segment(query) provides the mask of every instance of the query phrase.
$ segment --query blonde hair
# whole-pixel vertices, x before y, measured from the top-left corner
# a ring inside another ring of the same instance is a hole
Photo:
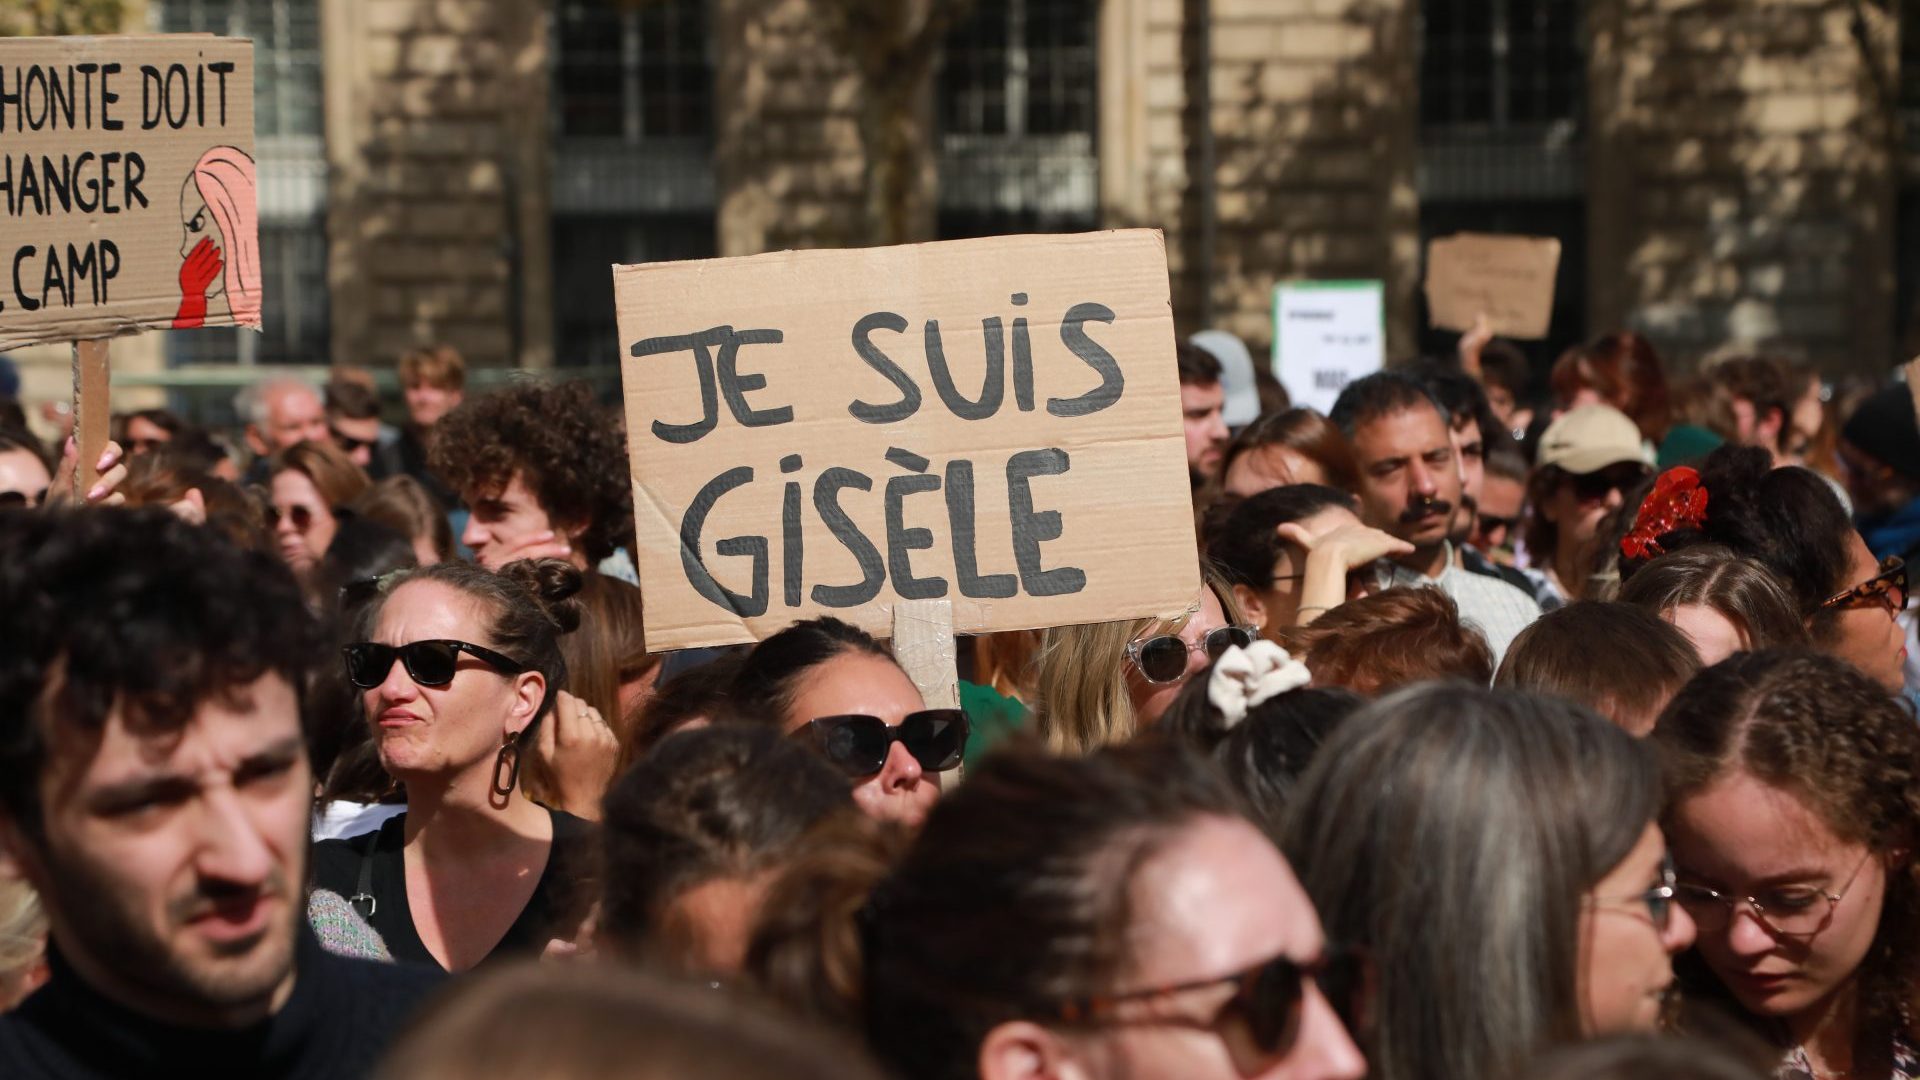
[[[1199,605],[1179,619],[1144,618],[1046,628],[1033,663],[1035,729],[1051,753],[1077,755],[1130,740],[1140,727],[1126,673],[1128,644],[1141,637],[1161,633],[1179,633],[1199,610]],[[1203,580],[1220,604],[1228,625],[1245,625],[1245,618],[1230,589],[1211,566],[1203,566]]]
[[[10,983],[14,976],[39,961],[44,954],[48,924],[46,916],[35,891],[27,882],[19,878],[0,875],[0,986]]]

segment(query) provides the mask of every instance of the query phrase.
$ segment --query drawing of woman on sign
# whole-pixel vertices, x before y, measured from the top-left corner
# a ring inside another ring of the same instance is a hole
[[[252,158],[238,148],[217,145],[203,154],[183,183],[179,200],[183,234],[179,282],[183,296],[172,327],[181,329],[204,326],[211,315],[216,321],[230,314],[233,324],[260,327],[261,296],[255,168]]]

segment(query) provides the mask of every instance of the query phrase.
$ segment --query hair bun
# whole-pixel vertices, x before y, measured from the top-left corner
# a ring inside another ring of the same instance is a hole
[[[579,627],[582,616],[582,604],[576,597],[584,585],[584,572],[566,561],[557,559],[518,560],[501,568],[499,574],[525,587],[533,596],[544,614],[562,634],[571,633]]]

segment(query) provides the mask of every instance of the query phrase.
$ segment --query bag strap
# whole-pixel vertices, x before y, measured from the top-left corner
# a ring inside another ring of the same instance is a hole
[[[365,919],[372,919],[377,909],[377,900],[371,893],[373,878],[374,857],[383,827],[371,831],[365,850],[361,854],[355,893],[349,899],[350,905]]]

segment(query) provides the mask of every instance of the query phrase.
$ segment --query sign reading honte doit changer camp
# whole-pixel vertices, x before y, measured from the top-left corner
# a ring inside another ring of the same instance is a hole
[[[262,295],[253,151],[252,42],[204,35],[0,39],[0,350],[33,343],[98,338],[142,329],[234,325],[259,327]]]
[[[862,250],[826,250],[614,268],[647,642],[655,650],[760,640],[793,621],[830,613],[885,636],[897,600],[951,600],[956,632],[980,632],[1183,612],[1198,600],[1199,581],[1184,450],[1164,244],[1157,230],[1009,237]]]

